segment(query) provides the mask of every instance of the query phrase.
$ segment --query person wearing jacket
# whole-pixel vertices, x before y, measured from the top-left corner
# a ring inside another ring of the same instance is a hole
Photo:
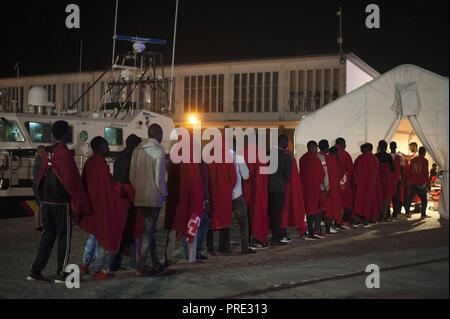
[[[159,261],[156,248],[156,226],[160,211],[167,196],[167,190],[165,177],[166,173],[166,155],[164,150],[160,144],[163,137],[163,129],[157,124],[152,124],[148,130],[149,139],[142,142],[135,150],[132,156],[130,167],[129,179],[136,191],[135,198],[135,206],[139,208],[144,222],[140,255],[136,274],[139,276],[147,276],[162,271],[163,267]],[[151,254],[153,263],[153,268],[149,271],[144,264],[149,249]]]

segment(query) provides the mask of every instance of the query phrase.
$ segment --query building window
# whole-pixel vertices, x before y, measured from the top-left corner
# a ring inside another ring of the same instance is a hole
[[[190,109],[192,112],[196,112],[197,110],[197,99],[196,101],[197,95],[197,87],[196,78],[197,77],[193,76],[191,78],[191,96]]]
[[[249,94],[248,111],[250,112],[254,112],[255,93],[255,74],[253,73],[252,72],[249,76]]]
[[[256,111],[258,112],[262,112],[262,102],[263,84],[263,75],[262,73],[258,73],[257,76],[257,104]]]
[[[333,72],[333,100],[336,100],[339,96],[339,92],[340,74],[340,70],[338,69],[334,69]]]
[[[190,79],[189,77],[185,77],[184,80],[184,112],[190,112],[189,97],[190,97],[189,92],[190,94]]]
[[[122,145],[123,143],[123,130],[120,128],[116,128],[106,127],[105,130],[105,138],[111,146],[112,145]]]
[[[206,75],[204,80],[205,82],[205,86],[204,105],[204,111],[205,113],[209,113],[210,111],[210,76],[208,75]]]
[[[306,112],[312,112],[313,110],[313,99],[312,101],[313,95],[312,88],[313,90],[313,72],[312,70],[308,70],[307,73],[307,77],[306,81],[307,85],[306,102],[305,109]]]
[[[197,104],[197,112],[204,112],[203,101],[203,76],[199,76],[197,77],[198,81],[198,88],[197,93],[198,91]]]
[[[247,112],[247,74],[242,74],[241,85],[241,112]]]
[[[219,113],[223,113],[224,111],[224,76],[225,75],[221,74],[219,76],[219,88],[218,101],[218,105],[219,109],[218,111]]]
[[[278,79],[279,73],[277,72],[273,72],[272,87],[272,111],[274,112],[278,112]]]
[[[323,91],[322,82],[322,70],[318,70],[317,69],[316,74],[315,97],[315,109],[319,109],[322,105],[322,89]]]
[[[217,79],[217,75],[212,75],[212,79],[211,98],[211,112],[215,113],[216,111],[217,113],[217,86],[218,82]]]
[[[264,76],[265,77],[264,82],[264,112],[270,112],[270,91],[271,85],[270,83],[271,73],[266,72]]]
[[[234,77],[234,92],[233,107],[233,111],[234,113],[238,113],[240,110],[239,106],[240,96],[240,88],[239,90],[240,84],[240,74],[235,74]]]

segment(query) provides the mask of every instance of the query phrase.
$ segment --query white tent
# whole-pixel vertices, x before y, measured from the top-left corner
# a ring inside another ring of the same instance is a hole
[[[439,213],[443,218],[448,219],[449,203],[448,175],[449,163],[448,153],[449,149],[449,79],[413,65],[402,65],[380,76],[372,81],[331,103],[301,120],[296,128],[294,138],[296,158],[298,158],[306,152],[306,145],[308,141],[326,139],[333,143],[338,136],[346,139],[348,152],[355,158],[360,152],[360,145],[367,142],[377,145],[379,141],[385,139],[389,144],[400,127],[412,127],[415,132],[420,143],[425,146],[430,156],[444,172],[439,207]]]

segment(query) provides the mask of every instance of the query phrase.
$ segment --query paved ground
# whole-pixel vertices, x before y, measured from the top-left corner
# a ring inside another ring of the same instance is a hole
[[[302,240],[298,235],[292,235],[294,240],[289,246],[269,249],[250,256],[239,254],[239,243],[237,225],[233,222],[232,231],[233,255],[212,257],[203,264],[189,265],[183,262],[181,245],[177,244],[176,260],[180,261],[167,275],[147,278],[135,278],[132,272],[120,272],[117,279],[102,282],[82,281],[80,289],[70,290],[64,287],[51,284],[38,284],[25,281],[34,258],[40,236],[32,230],[33,219],[28,218],[0,220],[0,298],[174,298],[178,299],[225,298],[449,298],[448,221],[438,220],[438,213],[428,213],[434,217],[423,221],[416,214],[412,219],[374,226],[370,229],[355,229],[328,236],[325,240],[311,242]],[[73,234],[72,263],[79,263],[88,235],[76,227]],[[367,289],[365,283],[367,275],[364,271],[368,264],[377,264],[381,269],[380,289]],[[159,230],[158,249],[160,256],[164,256],[165,234]],[[51,277],[56,267],[53,255],[44,274]]]

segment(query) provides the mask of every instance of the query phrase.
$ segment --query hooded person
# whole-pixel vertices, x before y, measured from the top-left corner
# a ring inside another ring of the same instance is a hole
[[[352,159],[350,155],[346,150],[346,142],[344,138],[338,138],[336,141],[335,146],[339,151],[339,164],[344,174],[340,182],[341,203],[344,208],[343,222],[350,222],[352,217],[352,212],[354,192],[354,180],[356,179],[354,166]]]
[[[300,169],[300,178],[302,185],[304,203],[308,226],[308,237],[304,239],[322,239],[323,237],[318,234],[320,230],[320,213],[322,212],[321,207],[321,194],[322,196],[321,186],[325,177],[325,172],[318,156],[317,157],[318,147],[317,142],[311,140],[307,145],[308,152],[303,155],[300,159],[299,165]]]
[[[379,152],[375,155],[379,161],[378,172],[379,181],[381,189],[381,192],[383,203],[379,218],[379,222],[390,222],[390,209],[389,205],[395,193],[395,189],[393,181],[395,177],[395,168],[394,161],[391,155],[387,154],[387,145],[388,147],[387,141],[381,140],[378,145]]]
[[[250,248],[255,250],[267,248],[266,242],[269,231],[268,202],[268,175],[261,171],[265,167],[267,167],[267,162],[266,151],[260,148],[256,142],[256,145],[248,145],[244,152],[245,161],[249,170],[249,177],[247,180],[243,180],[242,187],[244,197],[247,204],[247,209],[249,214],[250,240]],[[254,154],[255,160],[256,161],[250,160]],[[255,152],[255,154],[250,153]]]
[[[378,159],[373,155],[371,151],[373,147],[368,144],[363,144],[361,147],[362,154],[355,160],[355,169],[357,177],[355,181],[356,185],[355,198],[353,210],[354,217],[353,226],[355,227],[359,227],[359,220],[362,219],[364,227],[369,227],[369,221],[373,219],[374,212],[378,212],[381,206],[378,196],[379,193],[377,180],[378,178]]]
[[[91,142],[91,147],[94,153],[86,162],[83,169],[83,181],[89,196],[92,208],[93,214],[80,219],[80,228],[91,234],[90,242],[94,240],[97,244],[97,253],[94,270],[92,274],[92,279],[97,280],[104,280],[110,277],[104,264],[105,250],[111,253],[115,254],[119,252],[123,233],[127,218],[129,206],[121,198],[119,190],[115,184],[108,165],[105,158],[109,152],[109,147],[108,142],[101,136],[94,138]]]
[[[216,157],[218,161],[214,158],[210,161],[206,161],[208,164],[208,183],[210,198],[210,218],[211,222],[207,237],[207,246],[209,255],[215,255],[214,246],[214,232],[219,230],[219,252],[225,254],[231,254],[231,249],[229,246],[229,226],[231,225],[233,205],[233,190],[237,182],[237,177],[235,168],[229,148],[226,144],[225,137],[220,140],[215,139],[213,151],[210,155]],[[214,151],[220,151],[221,154],[215,154]]]
[[[193,135],[189,133],[188,144],[184,144],[180,151],[188,149],[189,155],[186,160],[182,159],[180,163],[176,164],[170,161],[168,165],[168,193],[164,224],[168,234],[166,249],[166,265],[169,266],[173,261],[173,255],[175,239],[181,240],[184,236],[188,242],[188,258],[189,262],[195,262],[197,257],[197,234],[203,214],[203,198],[202,181],[201,177],[199,159],[195,159],[199,147],[193,139]],[[185,143],[180,135],[179,143]],[[180,157],[184,155],[179,153]]]
[[[41,202],[41,208],[43,231],[37,255],[30,274],[27,279],[31,281],[50,282],[41,273],[48,263],[55,240],[58,239],[57,258],[57,272],[55,283],[64,283],[67,276],[65,272],[66,267],[69,263],[69,258],[71,245],[72,219],[76,220],[83,216],[91,213],[89,198],[82,184],[82,180],[72,154],[65,144],[70,139],[69,124],[64,121],[57,121],[52,126],[52,133],[57,142],[55,145],[46,148],[42,155],[42,161],[40,171],[36,183],[36,190]]]
[[[342,214],[343,208],[341,202],[339,187],[339,181],[338,177],[339,173],[339,165],[336,158],[328,154],[329,150],[329,142],[326,140],[321,140],[319,143],[319,148],[320,150],[319,155],[321,155],[325,161],[326,169],[326,173],[328,177],[328,193],[325,199],[325,234],[332,234],[337,233],[333,226],[333,221],[338,224],[342,224]]]

